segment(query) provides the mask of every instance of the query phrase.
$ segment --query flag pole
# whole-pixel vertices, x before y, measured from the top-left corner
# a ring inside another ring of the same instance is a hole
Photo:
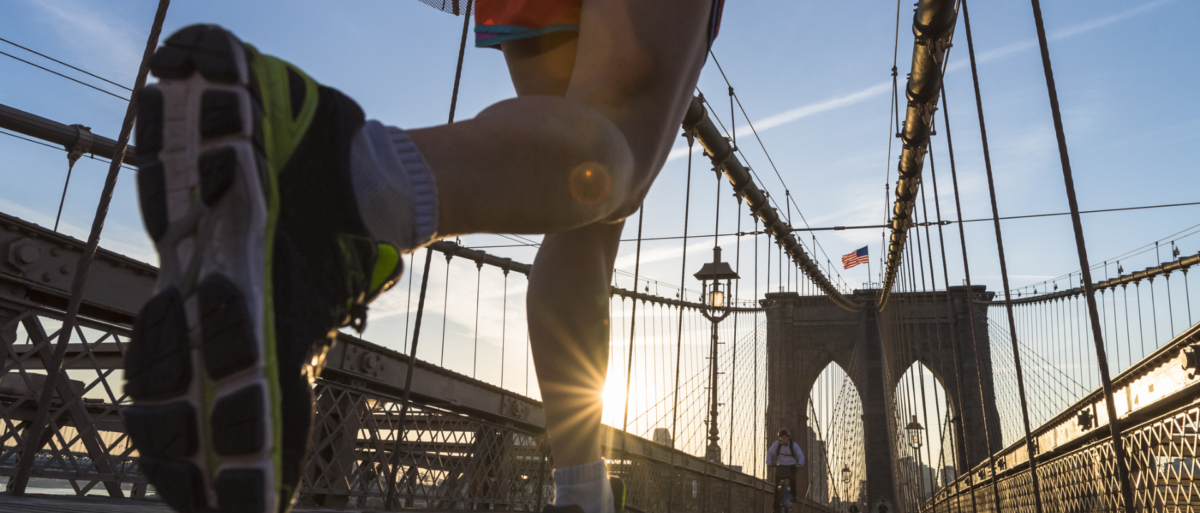
[[[870,289],[871,287],[871,282],[872,276],[870,263],[869,254],[868,257],[867,263],[868,267],[868,287],[866,288]]]

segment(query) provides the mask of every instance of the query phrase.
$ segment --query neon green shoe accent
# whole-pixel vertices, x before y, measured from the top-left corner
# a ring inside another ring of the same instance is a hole
[[[262,125],[265,149],[270,170],[274,173],[281,171],[303,138],[314,117],[319,102],[318,83],[298,68],[276,57],[259,53],[253,45],[246,45],[254,55],[252,70],[257,80],[265,112]],[[304,101],[300,110],[295,117],[292,116],[291,99],[288,75],[289,69],[303,80],[305,87]]]
[[[403,269],[400,253],[396,247],[390,244],[381,242],[377,244],[377,252],[375,265],[366,298],[368,302],[393,286]]]
[[[279,175],[300,143],[315,114],[318,103],[318,84],[300,70],[277,58],[259,53],[253,46],[243,43],[252,55],[250,68],[264,112],[261,121],[264,149],[267,159],[268,184],[265,191],[268,197],[268,214],[265,238],[263,313],[265,375],[271,407],[272,433],[271,455],[274,469],[274,486],[279,500],[290,503],[280,509],[286,511],[291,509],[290,501],[294,498],[293,489],[283,483],[282,443],[283,439],[282,394],[280,389],[273,291],[273,277],[274,245],[279,215]],[[289,68],[305,81],[305,100],[299,113],[293,119],[288,79]]]

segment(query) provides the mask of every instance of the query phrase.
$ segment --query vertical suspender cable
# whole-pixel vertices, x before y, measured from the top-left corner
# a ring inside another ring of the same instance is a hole
[[[683,252],[681,266],[680,293],[680,300],[685,301],[685,287],[688,228],[688,221],[690,209],[690,183],[692,167],[692,147],[694,143],[694,134],[690,130],[686,135],[688,143],[688,164],[685,191],[685,209],[682,245]],[[681,305],[679,312],[679,321],[677,342],[675,384],[673,396],[672,422],[671,433],[672,448],[675,449],[677,444],[677,436],[680,369],[682,350],[683,315],[684,309]],[[671,491],[668,500],[668,513],[672,512],[674,508],[675,488],[675,457],[671,456]]]
[[[626,373],[626,382],[624,404],[624,414],[622,428],[622,451],[625,451],[625,441],[628,429],[629,413],[629,399],[631,384],[633,357],[633,348],[635,332],[638,299],[634,297],[632,303],[629,343]],[[633,292],[637,292],[640,269],[640,252],[643,230],[644,206],[639,206],[638,229],[635,257],[635,269],[632,288]]]
[[[445,253],[446,265],[446,269],[444,285],[443,310],[443,322],[442,327],[440,352],[438,365],[444,368],[445,338],[447,321],[448,317],[447,313],[449,292],[448,288],[450,269],[450,264],[453,257],[453,253]]]
[[[410,270],[409,277],[408,298],[406,306],[406,316],[404,342],[403,347],[405,353],[408,353],[408,338],[409,324],[411,309],[411,307],[413,274]],[[411,270],[415,261],[415,252],[410,255],[410,261],[408,267]]]
[[[399,463],[401,439],[405,436],[405,421],[410,402],[412,380],[416,364],[416,357],[424,309],[433,251],[432,248],[427,248],[418,303],[418,308],[413,330],[413,337],[408,358],[408,371],[406,375],[399,424],[395,431],[396,435],[389,473],[388,490],[384,508],[390,512],[396,505],[397,482],[396,476]],[[449,122],[453,124],[460,81],[468,27],[473,0],[468,0],[467,8],[464,14],[464,26],[448,118]],[[447,253],[447,274],[449,267],[451,254]],[[537,496],[541,497],[541,488],[539,484]],[[545,471],[539,465],[539,475]],[[441,347],[444,353],[444,339]],[[528,369],[528,358],[525,365]]]
[[[965,287],[964,296],[964,303],[966,310],[966,317],[971,339],[973,354],[976,365],[976,376],[979,387],[984,438],[986,446],[988,464],[994,476],[996,470],[988,418],[986,409],[987,399],[984,394],[983,379],[981,371],[982,365],[974,312],[972,284],[969,269],[969,262],[965,240],[965,232],[962,221],[961,200],[958,189],[955,160],[953,153],[952,138],[948,115],[948,104],[945,89],[941,89],[944,120],[947,142],[947,148],[951,168],[952,186],[955,203],[962,255],[963,259]],[[991,479],[994,511],[1001,512],[999,497],[998,486],[995,479]],[[973,507],[975,502],[974,491],[972,491]]]
[[[759,389],[758,380],[759,373],[758,360],[758,334],[757,309],[754,314],[754,339],[754,386],[753,390],[754,414],[751,422],[754,427],[752,441],[754,449],[754,459],[752,460],[755,464],[754,475],[761,469],[757,464],[760,460],[758,458],[758,450],[763,444],[759,442],[757,429],[760,422],[758,411],[758,393]],[[754,220],[755,246],[754,269],[754,301],[758,301],[757,289],[758,281],[759,247],[757,242],[758,236],[758,216],[752,216]],[[766,495],[765,491],[760,494],[760,511],[764,508]]]
[[[929,262],[931,290],[932,294],[936,294],[936,274],[932,249],[933,241],[931,237],[928,222],[925,223],[925,228],[927,245],[926,245]],[[941,423],[944,427],[941,435],[939,451],[939,463],[945,463],[945,441],[946,433],[949,429],[950,403],[949,390],[942,389],[946,395],[947,409],[946,421]],[[936,312],[934,318],[935,334],[939,352],[944,348],[939,325],[936,319]],[[921,187],[922,215],[928,221],[928,216],[925,189]],[[937,393],[935,387],[935,418],[941,418],[940,406],[937,400]],[[951,455],[957,465],[956,449],[951,432]],[[933,173],[933,164],[932,151],[930,151],[930,161],[931,177]],[[942,475],[944,480],[943,466],[936,469],[937,475]],[[941,225],[940,208],[936,212],[939,227]],[[945,280],[944,286],[948,291],[949,283]],[[935,209],[937,200],[935,184]],[[955,362],[955,369],[962,368]],[[934,505],[937,497],[933,497]],[[962,381],[960,376],[956,381]],[[937,480],[933,480],[936,487]]]
[[[936,292],[936,281],[933,269],[932,242],[929,237],[927,206],[925,200],[924,187],[920,189],[922,204],[922,217],[925,221],[925,248],[930,260],[930,289]],[[928,418],[928,409],[925,403],[925,389],[924,366],[920,366],[918,370],[922,401],[922,408],[927,429],[931,428]],[[928,304],[930,292],[925,289],[924,261],[919,259],[921,267],[921,282],[922,288],[921,301],[923,306]],[[933,389],[935,412],[935,421],[940,417],[940,406],[938,400],[937,387],[930,387]],[[940,329],[935,321],[933,324],[937,349],[941,349]],[[929,475],[931,492],[936,491],[936,479]],[[939,453],[944,447],[944,439],[939,437]],[[919,237],[920,233],[918,229],[918,256],[920,256],[921,239]],[[937,512],[936,501],[932,501],[933,509],[935,513]],[[937,464],[931,457],[929,462]],[[922,484],[921,494],[923,497],[924,489]],[[928,338],[928,328],[924,335]],[[940,436],[945,436],[939,429]],[[925,479],[924,471],[921,479]],[[932,435],[929,442],[932,443]]]
[[[739,339],[737,332],[738,319],[739,315],[735,314],[733,321],[732,359],[730,377],[729,432],[727,436],[730,441],[729,446],[729,456],[725,459],[729,464],[733,463],[734,450],[737,446],[732,442],[736,439],[733,434],[736,411],[735,397],[737,369],[737,343]],[[740,272],[740,241],[742,236],[741,231],[741,211],[742,201],[738,195],[737,230],[738,235],[736,244],[735,273]],[[731,301],[736,301],[740,287],[740,279],[739,279],[732,294]],[[727,509],[732,511],[731,505]]]
[[[477,268],[477,290],[475,320],[474,338],[473,359],[472,378],[476,378],[478,354],[478,338],[479,316],[479,310],[481,286],[481,272],[483,264],[482,260],[476,262]]]
[[[502,296],[502,343],[500,373],[500,387],[504,389],[505,365],[506,341],[506,330],[507,290],[507,283],[509,274],[509,270],[506,266],[503,271],[504,276],[504,280]]]
[[[473,0],[467,0],[467,5],[463,14],[464,20],[459,53],[457,61],[456,73],[453,88],[448,123],[454,123],[455,113],[465,52],[466,41],[469,30],[473,4]]]
[[[104,225],[136,114],[137,98],[146,81],[149,70],[149,61],[155,50],[170,1],[160,0],[150,31],[136,78],[133,92],[124,117],[86,246],[77,263],[68,306],[42,389],[33,421],[26,430],[25,444],[21,451],[16,475],[10,486],[13,495],[23,495],[31,475],[35,455],[40,449],[40,444],[48,419],[52,399],[63,371],[62,367],[71,335],[74,329],[91,265],[97,252],[100,235]],[[110,487],[109,491],[116,496],[123,495],[118,487]]]
[[[65,197],[67,193],[72,172],[75,160],[70,160],[69,163],[68,172],[65,180],[64,187],[60,200],[60,204],[57,213],[53,230],[57,233],[63,208],[65,204]]]
[[[1112,386],[1096,308],[1093,284],[1087,256],[1086,247],[1069,159],[1065,136],[1039,0],[1031,0],[1044,70],[1063,172],[1065,187],[1071,212],[1072,223],[1082,275],[1082,283],[1087,302],[1098,364],[1104,393],[1119,483],[1125,511],[1133,513],[1135,506],[1120,427],[1115,408]]]
[[[399,464],[401,441],[405,434],[405,425],[410,402],[412,380],[416,366],[416,357],[424,309],[433,250],[432,248],[427,248],[423,272],[423,277],[419,294],[417,314],[415,319],[411,349],[408,355],[408,370],[405,377],[405,383],[399,418],[399,424],[395,430],[395,438],[389,466],[388,490],[385,505],[386,510],[390,511],[397,505],[397,476]]]
[[[967,2],[962,0],[962,11],[968,45],[968,49],[980,128],[982,148],[990,198],[1006,310],[1020,405],[1034,499],[1035,511],[1039,513],[1043,512],[1040,490],[1036,453],[1031,433],[1026,393],[1010,290],[993,176],[991,165],[982,103]],[[1099,325],[1096,330],[1099,337]]]

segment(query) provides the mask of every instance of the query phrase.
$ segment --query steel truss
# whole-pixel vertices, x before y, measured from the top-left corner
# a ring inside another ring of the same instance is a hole
[[[1200,407],[1194,402],[1200,389],[1196,353],[1200,345],[1200,328],[1197,324],[1112,380],[1130,474],[1134,500],[1133,508],[1141,511],[1200,512],[1200,424]],[[1031,433],[1043,498],[1042,505],[1046,512],[1124,511],[1102,392],[1097,390]],[[983,464],[943,488],[921,507],[926,511],[996,511],[990,485],[995,479],[1003,511],[1033,512],[1033,500],[1026,445],[1023,437],[996,455],[998,471],[994,474]],[[972,510],[971,494],[976,504]]]
[[[339,343],[326,355],[327,366],[313,388],[317,407],[311,443],[311,455],[301,480],[300,504],[330,507],[383,507],[390,464],[397,464],[400,506],[409,508],[538,511],[553,498],[552,461],[540,402],[418,360],[415,368],[411,401],[403,431],[399,429],[404,380],[409,371],[408,356],[351,336],[339,335]],[[39,405],[46,363],[50,361],[70,291],[69,264],[77,259],[84,243],[0,213],[0,291],[0,478],[12,479],[24,454],[32,454],[33,487],[59,487],[68,494],[84,495],[104,490],[110,497],[141,499],[150,491],[124,427],[123,410],[131,402],[123,390],[122,361],[129,342],[133,312],[151,295],[156,268],[101,250],[63,365],[69,380],[60,380],[50,405],[50,423],[41,441],[26,440],[25,433]],[[770,511],[773,488],[768,482],[682,452],[605,426],[602,433],[610,471],[629,483],[628,504],[644,511],[762,513]],[[804,500],[804,507],[829,512],[823,505]]]

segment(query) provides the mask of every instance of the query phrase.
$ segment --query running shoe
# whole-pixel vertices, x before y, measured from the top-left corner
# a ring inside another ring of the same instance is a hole
[[[642,513],[641,511],[627,506],[626,503],[627,487],[621,478],[611,475],[608,477],[613,497],[613,505],[614,513],[623,513],[627,512]],[[584,513],[584,509],[579,504],[570,504],[561,506],[551,505],[545,505],[542,510],[542,513]]]
[[[359,216],[350,178],[350,142],[365,120],[358,104],[336,90],[320,85],[291,64],[263,54],[216,25],[193,25],[174,33],[154,55],[149,68],[160,81],[143,89],[137,97],[138,190],[143,220],[161,258],[156,294],[138,314],[125,362],[126,391],[134,403],[125,410],[126,425],[143,473],[175,510],[262,513],[287,512],[294,501],[309,444],[313,408],[312,385],[340,326],[365,327],[367,303],[398,279],[403,265],[396,247],[373,240]]]

